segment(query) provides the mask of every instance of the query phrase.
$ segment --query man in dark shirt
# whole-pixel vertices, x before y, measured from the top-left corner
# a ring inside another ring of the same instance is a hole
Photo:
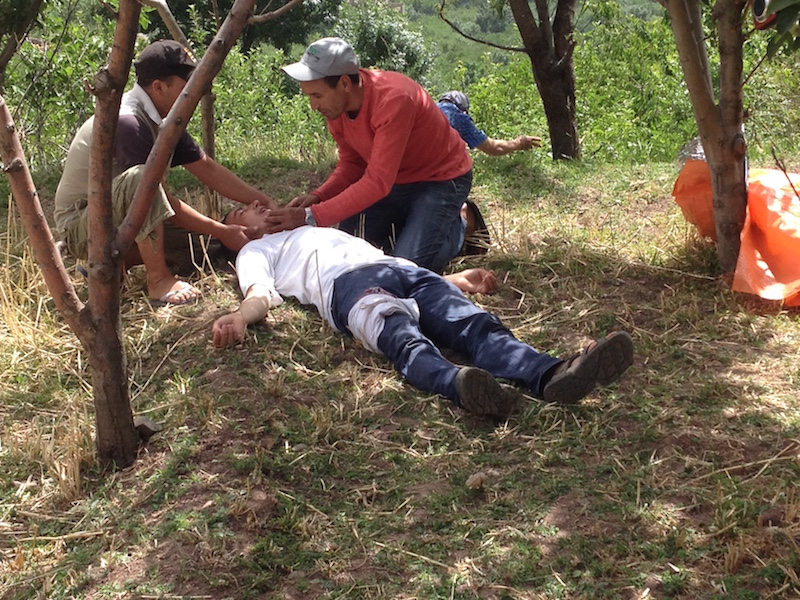
[[[144,165],[157,137],[160,124],[179,96],[196,65],[195,60],[179,42],[162,39],[149,45],[140,54],[135,64],[137,83],[122,98],[115,141],[112,197],[114,224],[119,225],[127,214],[144,170]],[[159,186],[148,215],[125,262],[127,267],[137,264],[145,264],[149,299],[154,305],[180,304],[198,299],[199,291],[189,284],[176,278],[172,271],[182,271],[193,263],[192,250],[197,250],[200,243],[196,236],[191,240],[190,233],[212,236],[234,251],[240,249],[248,240],[243,228],[206,217]],[[77,258],[86,258],[88,248],[87,204],[93,116],[79,130],[71,144],[56,194],[54,215],[57,228],[69,251]],[[209,187],[226,197],[244,204],[257,200],[264,206],[275,207],[276,203],[268,196],[244,182],[240,178],[205,154],[188,133],[184,132],[175,147],[170,166],[182,166]]]

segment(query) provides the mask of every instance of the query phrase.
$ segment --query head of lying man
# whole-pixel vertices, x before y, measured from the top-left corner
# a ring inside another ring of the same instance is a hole
[[[245,227],[247,236],[251,239],[257,239],[263,236],[267,231],[267,219],[269,215],[270,209],[256,200],[247,205],[242,207],[238,207],[228,212],[223,219],[223,223],[230,225],[239,225]]]

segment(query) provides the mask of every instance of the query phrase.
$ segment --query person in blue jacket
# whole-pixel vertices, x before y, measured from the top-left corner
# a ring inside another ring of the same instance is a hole
[[[541,147],[542,141],[540,137],[523,135],[511,140],[506,140],[491,138],[482,130],[477,127],[469,113],[469,98],[461,91],[449,91],[441,96],[437,105],[449,120],[452,128],[456,130],[470,149],[477,149],[491,156],[499,156],[522,150],[527,150],[534,147]],[[466,223],[465,238],[460,254],[465,255],[485,254],[490,244],[488,229],[478,207],[473,201],[468,199],[462,207],[461,214]]]
[[[494,139],[490,137],[483,131],[477,127],[469,113],[469,99],[462,91],[449,91],[441,96],[437,105],[447,117],[451,125],[460,135],[470,149],[476,149],[492,156],[505,155],[517,151],[530,149],[534,147],[541,147],[542,141],[540,137],[523,135],[511,140]]]

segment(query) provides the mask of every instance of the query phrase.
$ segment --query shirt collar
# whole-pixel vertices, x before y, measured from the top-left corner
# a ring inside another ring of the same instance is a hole
[[[144,89],[136,82],[130,91],[123,94],[121,102],[120,115],[127,114],[137,114],[135,109],[137,105],[141,106],[147,114],[150,119],[157,125],[161,125],[162,119],[150,97]]]

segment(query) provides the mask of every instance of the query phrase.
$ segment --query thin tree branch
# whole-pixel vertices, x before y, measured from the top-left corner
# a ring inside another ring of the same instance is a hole
[[[746,86],[750,79],[757,71],[768,57],[766,51],[761,58],[744,80],[742,86],[742,87]]]
[[[114,7],[104,0],[98,0],[99,4],[109,11],[115,21],[119,17],[119,13]]]
[[[772,155],[776,165],[784,174],[788,182],[796,197],[800,200],[800,194],[794,185],[787,171],[784,161],[777,156],[774,145],[772,145],[771,150]]]
[[[705,142],[712,139],[721,140],[722,130],[721,116],[717,108],[702,32],[702,22],[699,4],[690,0],[667,0],[667,10],[670,17],[685,81],[690,97],[699,131],[705,146],[709,145]],[[715,150],[706,147],[707,154]]]
[[[53,48],[47,47],[46,52],[47,56],[46,63],[42,69],[32,77],[20,100],[20,104],[15,111],[15,117],[19,116],[23,104],[39,79],[50,71],[54,59],[58,54],[65,37],[69,24],[78,5],[78,0],[75,0],[67,6],[66,15],[63,22],[63,26],[59,34],[57,42]]]
[[[3,85],[5,70],[8,64],[24,39],[35,20],[42,4],[44,0],[35,0],[29,7],[28,12],[20,23],[15,31],[10,33],[8,41],[6,45],[0,53],[0,94],[3,90]]]
[[[442,0],[442,2],[438,13],[440,18],[462,37],[480,44],[506,51],[519,52],[526,52],[525,48],[504,46],[474,37],[464,32],[452,22],[444,16],[444,12],[446,4],[446,0]]]
[[[270,12],[265,12],[269,5],[259,15],[251,16],[248,20],[249,24],[266,22],[280,17],[297,5],[302,3],[304,0],[291,0],[280,8]]]
[[[186,48],[191,50],[189,42],[177,22],[174,16],[165,0],[140,0],[143,5],[156,8],[162,20],[167,27],[172,37]]]
[[[8,177],[13,195],[24,227],[29,239],[34,256],[42,271],[45,281],[58,309],[73,331],[77,334],[81,331],[79,316],[84,307],[77,295],[67,273],[42,209],[12,118],[4,99],[0,95],[0,159],[3,173]]]

